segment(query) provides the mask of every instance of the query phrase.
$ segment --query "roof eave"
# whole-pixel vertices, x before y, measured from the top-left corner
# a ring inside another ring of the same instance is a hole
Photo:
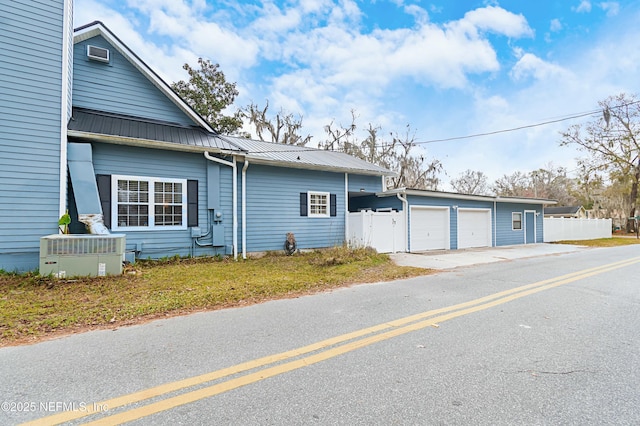
[[[557,201],[544,199],[526,198],[505,198],[498,196],[489,196],[451,193],[426,190],[414,190],[403,188],[397,188],[378,193],[376,193],[376,196],[383,197],[394,196],[398,194],[421,196],[428,196],[440,198],[464,200],[477,201],[484,201],[509,203],[534,204],[550,205],[557,204]]]
[[[253,164],[258,164],[271,166],[292,168],[301,169],[335,172],[365,175],[380,176],[393,176],[392,172],[386,172],[371,170],[340,167],[335,167],[316,164],[304,163],[297,163],[285,161],[281,161],[270,159],[266,159],[248,154],[246,157],[249,162]]]
[[[244,156],[246,154],[241,151],[232,151],[214,147],[210,147],[186,145],[169,142],[110,135],[78,131],[74,130],[68,130],[67,134],[69,138],[75,138],[81,140],[108,143],[112,144],[139,147],[168,150],[176,151],[201,153],[206,152],[219,154]]]

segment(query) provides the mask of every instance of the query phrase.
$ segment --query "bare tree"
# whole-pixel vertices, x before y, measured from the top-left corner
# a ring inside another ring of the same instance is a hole
[[[302,116],[295,117],[292,113],[285,113],[282,109],[273,117],[269,118],[267,113],[269,106],[268,100],[264,108],[259,108],[256,104],[252,103],[242,110],[242,115],[249,120],[249,123],[254,125],[257,135],[260,140],[292,145],[305,146],[313,137],[309,134],[303,138],[300,134],[302,127]]]
[[[396,133],[390,133],[391,141],[386,140],[380,136],[381,128],[370,124],[366,131],[368,136],[359,142],[354,134],[357,128],[355,111],[351,110],[351,123],[346,126],[340,125],[334,128],[334,121],[324,127],[328,137],[326,141],[320,144],[321,148],[343,152],[364,160],[381,166],[396,172],[397,176],[387,178],[387,187],[391,189],[398,188],[428,189],[436,190],[440,182],[438,175],[442,170],[442,165],[438,160],[426,161],[423,155],[415,156],[412,151],[415,146],[415,134],[407,124],[405,133],[402,137]]]
[[[579,149],[586,153],[587,157],[580,159],[580,164],[588,169],[600,171],[616,176],[618,180],[629,182],[628,203],[628,217],[636,216],[638,197],[638,186],[640,182],[640,102],[637,95],[628,95],[623,93],[616,96],[612,96],[599,103],[603,111],[602,115],[583,126],[579,125],[572,126],[566,131],[562,133],[561,145],[577,145]],[[627,230],[631,231],[635,222],[627,221]]]
[[[450,183],[454,190],[459,193],[478,195],[489,195],[490,191],[488,184],[488,177],[482,172],[468,169],[461,173],[458,178],[452,180]]]
[[[578,201],[572,194],[575,184],[573,179],[567,177],[567,172],[565,167],[555,167],[552,162],[543,167],[534,171],[529,174],[534,193],[534,197],[556,200],[558,205],[565,206],[575,205]]]
[[[392,134],[393,155],[391,157],[392,169],[399,174],[395,177],[391,177],[387,178],[387,186],[390,188],[407,188],[431,190],[437,190],[440,183],[439,174],[442,170],[442,165],[439,160],[426,161],[423,155],[416,156],[412,155],[411,151],[415,146],[415,132],[411,133],[410,125],[407,126],[405,135],[401,137],[396,134]]]
[[[499,196],[526,197],[533,197],[534,195],[530,181],[527,175],[519,171],[517,171],[510,175],[504,175],[495,181],[492,187],[495,194]]]

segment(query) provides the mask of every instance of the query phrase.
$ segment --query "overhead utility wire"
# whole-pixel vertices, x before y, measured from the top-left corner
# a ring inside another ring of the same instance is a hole
[[[511,132],[555,123],[577,118],[585,117],[593,114],[602,113],[603,109],[598,109],[587,112],[576,114],[553,120],[512,128],[494,131],[463,136],[429,140],[413,142],[412,145],[420,145],[433,143],[453,141],[493,135]],[[292,150],[276,150],[254,151],[250,154],[277,153],[294,152],[317,151],[319,148],[311,148],[301,147],[300,149]],[[616,109],[640,103],[640,100],[607,108],[610,110]]]

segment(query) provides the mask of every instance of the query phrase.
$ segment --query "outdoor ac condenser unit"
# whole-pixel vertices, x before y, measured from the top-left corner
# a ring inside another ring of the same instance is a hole
[[[55,234],[40,238],[40,276],[53,275],[60,278],[76,276],[101,276],[122,274],[122,266],[125,248],[125,234],[95,235],[91,234],[73,235],[66,235]]]

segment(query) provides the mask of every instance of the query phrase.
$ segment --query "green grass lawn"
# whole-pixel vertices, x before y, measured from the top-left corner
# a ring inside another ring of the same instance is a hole
[[[577,240],[559,241],[555,243],[559,244],[569,244],[586,246],[593,247],[611,247],[627,245],[640,244],[640,239],[636,239],[635,235],[623,236],[614,236],[611,238],[605,238],[590,240]]]
[[[385,281],[428,274],[432,271],[423,269],[397,266],[386,255],[365,249],[353,250],[337,248],[289,256],[269,254],[261,258],[241,261],[208,259],[181,259],[165,262],[138,262],[134,268],[128,268],[123,275],[97,278],[57,279],[32,275],[0,274],[0,346],[34,342],[46,337],[104,327],[116,327],[156,318],[198,311],[245,305],[278,298],[292,297],[352,284]]]

